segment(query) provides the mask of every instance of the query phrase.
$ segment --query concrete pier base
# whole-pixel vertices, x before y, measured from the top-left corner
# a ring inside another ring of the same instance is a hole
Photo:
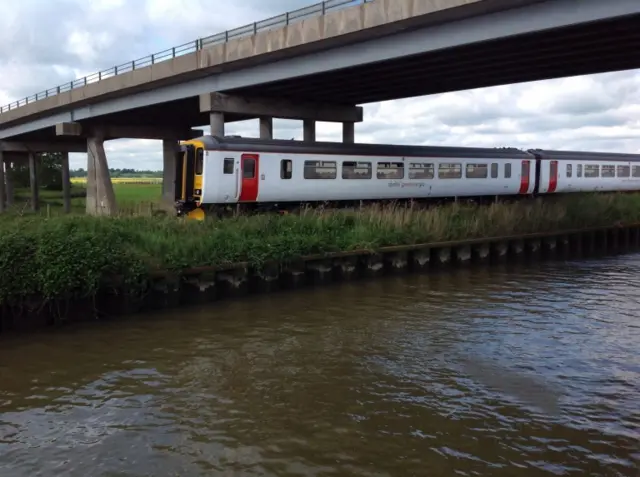
[[[71,209],[71,189],[69,163],[69,153],[64,151],[61,155],[62,176],[63,198],[63,208],[65,213],[70,213]]]
[[[106,155],[104,148],[104,138],[97,136],[92,136],[87,139],[88,160],[88,167],[86,207],[86,213],[90,215],[114,215],[117,211],[115,196],[110,176]]]
[[[6,182],[5,175],[5,163],[3,153],[4,152],[0,151],[0,213],[5,211],[6,203],[5,180]]]
[[[32,211],[37,212],[39,209],[39,187],[37,177],[37,165],[35,153],[29,153],[29,163],[30,179],[31,201],[31,207]]]

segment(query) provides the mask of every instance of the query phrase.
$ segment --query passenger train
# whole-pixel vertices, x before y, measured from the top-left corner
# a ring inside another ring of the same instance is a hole
[[[176,162],[176,208],[178,214],[203,219],[206,209],[221,210],[231,205],[249,208],[273,208],[281,210],[307,203],[327,203],[345,204],[387,200],[420,200],[454,198],[496,198],[596,191],[640,191],[640,155],[630,154],[531,150],[525,151],[514,148],[483,148],[353,144],[254,139],[250,138],[204,136],[181,143]]]

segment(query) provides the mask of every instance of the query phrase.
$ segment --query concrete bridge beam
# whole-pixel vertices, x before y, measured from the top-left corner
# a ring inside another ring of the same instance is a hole
[[[30,141],[26,142],[20,141],[0,141],[0,151],[8,153],[52,152],[71,153],[83,153],[87,151],[87,146],[86,141],[77,141],[72,141],[59,142],[53,141],[35,141],[37,142]]]
[[[187,140],[204,135],[202,130],[168,128],[164,127],[129,125],[111,125],[89,126],[76,122],[65,122],[56,124],[56,136],[63,136],[88,137],[95,136],[99,136],[106,140],[119,139],[123,138],[132,139],[153,139],[162,140],[168,138],[179,138]]]
[[[274,117],[286,119],[295,119],[300,120],[309,119],[317,121],[338,122],[363,122],[363,107],[348,105],[340,105],[300,101],[293,101],[282,98],[262,98],[238,96],[214,92],[200,95],[200,112],[214,112],[234,114],[241,114],[256,117]]]
[[[363,108],[358,106],[297,101],[293,101],[281,98],[262,98],[238,96],[214,92],[200,95],[200,112],[209,112],[210,116],[211,135],[224,137],[224,114],[241,114],[260,118],[260,139],[273,139],[273,118],[295,119],[304,121],[304,141],[315,141],[315,121],[343,122],[343,142],[354,142],[354,123],[363,121]]]

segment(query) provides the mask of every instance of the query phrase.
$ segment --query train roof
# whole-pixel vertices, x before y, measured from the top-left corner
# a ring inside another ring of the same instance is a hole
[[[619,161],[640,162],[640,154],[622,153],[600,152],[566,151],[535,149],[530,149],[529,152],[543,159],[548,159],[570,161]]]
[[[453,157],[511,159],[532,159],[531,155],[525,151],[514,148],[485,148],[405,145],[349,143],[319,142],[309,143],[291,140],[268,140],[252,138],[232,137],[221,138],[216,136],[207,135],[196,139],[202,141],[207,149],[224,151],[288,153],[293,154],[323,154],[373,156],[439,157]]]

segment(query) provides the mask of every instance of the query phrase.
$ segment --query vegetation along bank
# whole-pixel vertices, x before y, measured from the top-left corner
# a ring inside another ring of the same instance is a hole
[[[178,272],[187,268],[245,262],[256,265],[266,262],[292,260],[306,255],[365,249],[374,250],[380,247],[548,232],[640,222],[640,194],[592,194],[487,206],[452,204],[426,210],[388,207],[371,207],[356,211],[306,211],[299,215],[238,217],[200,222],[168,217],[125,217],[105,218],[73,215],[50,217],[5,214],[0,219],[0,303],[4,309],[40,306],[48,302],[89,299],[106,287],[115,286],[126,294],[144,293],[154,272],[161,270]]]

